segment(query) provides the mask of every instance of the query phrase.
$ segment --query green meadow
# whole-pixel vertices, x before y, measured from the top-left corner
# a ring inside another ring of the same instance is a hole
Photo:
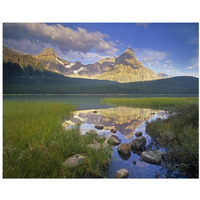
[[[3,178],[63,178],[70,177],[74,178],[85,177],[103,177],[110,155],[110,151],[107,151],[103,148],[97,151],[87,147],[87,145],[95,140],[101,144],[105,141],[93,134],[88,134],[84,136],[80,136],[78,127],[68,131],[64,130],[62,123],[65,118],[69,117],[71,111],[75,110],[77,106],[62,103],[42,102],[14,101],[13,102],[5,101],[3,103]],[[64,167],[63,162],[68,158],[75,154],[80,154],[86,157],[79,167],[75,168]]]
[[[100,101],[104,104],[119,106],[123,106],[140,107],[159,108],[170,108],[178,106],[181,106],[193,103],[198,103],[198,97],[150,97],[146,98],[105,98]]]

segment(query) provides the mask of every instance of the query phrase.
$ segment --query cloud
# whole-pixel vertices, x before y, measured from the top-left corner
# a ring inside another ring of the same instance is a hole
[[[150,49],[138,50],[140,49],[135,49],[134,51],[136,55],[139,59],[140,60],[147,63],[149,62],[156,61],[161,61],[166,59],[168,55],[168,53],[163,51],[159,51]]]
[[[191,60],[191,65],[186,68],[188,69],[192,69],[200,67],[199,66],[199,58],[197,57],[193,57]]]
[[[3,33],[4,43],[12,43],[9,41],[15,41],[13,45],[19,46],[19,42],[23,45],[26,43],[31,43],[33,44],[38,42],[41,46],[54,46],[58,48],[62,51],[77,51],[85,53],[89,51],[95,51],[98,53],[104,53],[108,55],[114,55],[118,50],[115,45],[112,41],[107,41],[109,37],[107,35],[97,31],[95,32],[89,32],[85,29],[79,27],[75,30],[68,27],[64,27],[62,24],[52,25],[41,23],[3,23]]]
[[[106,56],[101,56],[97,53],[89,52],[85,53],[76,51],[74,51],[71,50],[66,53],[68,54],[63,55],[63,58],[67,60],[67,61],[74,62],[78,60],[82,63],[85,64],[93,63],[105,57]]]
[[[172,61],[168,59],[169,60],[164,61],[167,63],[172,63]]]
[[[150,23],[136,23],[137,26],[142,26],[147,29]]]

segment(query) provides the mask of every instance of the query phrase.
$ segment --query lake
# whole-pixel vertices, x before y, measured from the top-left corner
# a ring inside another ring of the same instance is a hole
[[[168,117],[168,112],[164,110],[159,110],[144,108],[134,108],[122,106],[118,107],[113,107],[101,104],[101,99],[107,97],[145,97],[145,95],[3,95],[3,101],[40,101],[63,102],[69,103],[77,105],[77,111],[73,112],[70,119],[66,119],[74,124],[76,123],[80,124],[80,132],[84,135],[84,131],[94,129],[94,125],[101,125],[105,128],[102,130],[96,130],[99,135],[103,135],[108,138],[112,133],[110,130],[113,126],[116,130],[115,136],[118,136],[122,143],[129,143],[131,140],[136,138],[135,133],[138,132],[142,132],[142,135],[146,137],[147,140],[146,147],[147,150],[153,150],[158,149],[165,152],[165,149],[158,146],[155,141],[153,141],[146,131],[146,122],[149,122],[158,118],[162,119]],[[140,152],[131,151],[131,153],[127,158],[119,154],[117,148],[119,146],[113,146],[112,149],[111,162],[107,171],[106,172],[106,177],[110,178],[114,177],[115,172],[121,168],[126,168],[129,172],[129,178],[164,178],[168,177],[172,178],[177,177],[181,177],[177,171],[170,171],[163,167],[159,165],[150,164],[143,161],[140,157]],[[159,96],[165,96],[169,97],[169,95],[151,95],[151,97]],[[133,161],[137,163],[133,165]],[[176,95],[180,97],[181,95]],[[182,95],[184,97],[187,95]]]

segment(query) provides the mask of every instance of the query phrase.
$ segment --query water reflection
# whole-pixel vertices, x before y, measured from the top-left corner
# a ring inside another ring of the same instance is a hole
[[[90,131],[94,131],[101,136],[108,138],[113,134],[111,130],[116,130],[115,135],[120,139],[122,143],[129,143],[132,139],[136,138],[135,133],[138,132],[142,132],[142,136],[146,137],[146,144],[145,148],[147,151],[149,147],[158,149],[163,151],[165,150],[157,146],[153,145],[151,137],[146,133],[146,121],[150,122],[158,118],[166,118],[169,116],[168,112],[160,110],[141,108],[118,107],[115,108],[99,109],[82,110],[73,112],[70,119],[64,122],[63,125],[67,129],[72,127],[76,125],[76,124],[80,125],[80,131],[83,135]],[[121,154],[117,151],[118,146],[112,146],[111,162],[109,168],[108,177],[110,178],[114,177],[115,172],[121,168],[126,168],[129,172],[129,178],[153,178],[157,177],[162,178],[166,176],[167,171],[161,166],[157,165],[149,164],[143,161],[140,157],[141,151],[132,150],[130,154],[126,155]],[[102,130],[97,129],[98,126],[103,126]],[[137,163],[133,164],[133,161]]]
[[[121,133],[127,139],[128,139],[132,138],[133,134],[134,134],[137,127],[141,126],[143,122],[148,120],[154,116],[155,115],[162,113],[162,111],[161,110],[157,110],[144,108],[139,108],[122,107],[118,107],[114,108],[103,109],[91,110],[85,110],[77,111],[73,112],[72,116],[68,124],[77,123],[83,124],[84,123],[102,126],[105,128],[102,130],[108,130],[115,129]],[[67,123],[66,121],[66,125],[67,127]]]

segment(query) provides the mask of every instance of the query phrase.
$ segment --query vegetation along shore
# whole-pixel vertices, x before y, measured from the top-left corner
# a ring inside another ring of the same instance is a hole
[[[164,157],[164,162],[167,167],[173,170],[177,170],[182,173],[185,177],[196,178],[200,177],[199,176],[199,117],[198,102],[198,98],[194,97],[189,98],[176,98],[170,97],[172,98],[106,98],[102,100],[102,102],[111,105],[121,105],[137,107],[137,106],[159,108],[167,108],[172,114],[166,119],[157,119],[157,120],[147,124],[146,132],[161,146],[166,148],[167,152]]]

